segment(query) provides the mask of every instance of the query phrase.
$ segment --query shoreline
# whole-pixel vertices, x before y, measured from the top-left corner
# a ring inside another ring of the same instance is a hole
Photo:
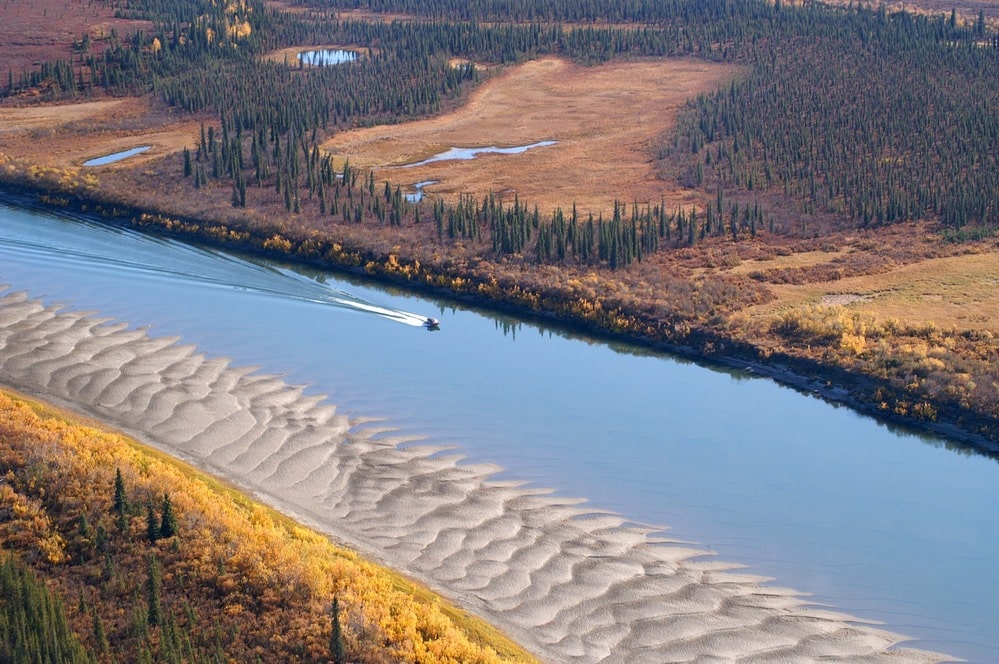
[[[46,305],[21,293],[0,292],[0,380],[20,391],[63,406],[110,425],[224,479],[332,537],[423,582],[493,624],[545,661],[602,662],[683,660],[710,653],[720,657],[766,653],[762,661],[818,656],[899,662],[947,662],[947,657],[897,646],[903,638],[835,612],[809,605],[807,599],[711,557],[707,549],[674,542],[619,515],[589,509],[580,501],[551,497],[547,491],[492,479],[497,466],[471,463],[428,442],[411,443],[401,431],[391,437],[338,413],[334,407],[275,376],[235,367],[170,338],[154,338],[123,323]]]
[[[409,661],[429,648],[432,661],[441,661],[442,652],[465,661],[538,663],[536,659],[495,628],[407,576],[352,551],[223,480],[105,424],[71,410],[8,388],[0,388],[0,427],[13,434],[12,440],[0,441],[0,452],[10,461],[14,501],[31,503],[33,485],[23,483],[26,468],[17,455],[45,442],[36,454],[54,467],[41,472],[81,477],[71,499],[61,493],[39,509],[51,518],[54,507],[98,510],[97,521],[107,521],[101,485],[110,482],[109,470],[117,466],[134,496],[158,490],[170,495],[182,513],[178,521],[183,549],[171,544],[168,552],[150,542],[129,541],[129,548],[147,546],[146,555],[159,556],[168,569],[185,568],[200,580],[196,586],[168,584],[167,610],[176,613],[178,593],[187,606],[200,605],[207,616],[227,606],[242,606],[244,610],[216,617],[238,632],[225,648],[229,655],[246,662],[247,637],[257,642],[252,651],[267,661],[297,659],[295,652],[325,653],[320,624],[333,597],[346,599],[351,648],[364,660],[392,653]],[[9,549],[41,577],[57,583],[64,604],[76,595],[98,594],[92,573],[99,562],[86,552],[97,543],[85,537],[65,546],[66,530],[50,518],[37,521],[13,516],[14,523],[32,520],[27,529],[46,528],[55,544],[49,555],[63,555],[62,563],[38,565],[37,554],[9,520],[2,524],[12,538]],[[130,597],[129,587],[102,581],[98,600],[89,604],[107,626],[120,627],[115,617],[121,606],[142,598]],[[218,538],[226,539],[225,551],[234,557],[238,570],[192,570],[204,556],[219,555]],[[107,543],[121,576],[136,578],[143,560]],[[112,630],[114,649],[131,662],[136,655],[127,653],[135,635]],[[258,604],[249,601],[243,589],[224,582],[231,575],[248,579]],[[76,632],[86,642],[94,617],[75,613]],[[198,634],[198,618],[185,610],[182,631]],[[282,574],[295,580],[298,592],[289,595],[290,587],[279,588]],[[372,630],[377,622],[380,638],[367,638],[362,623]],[[273,595],[258,592],[261,587],[285,596],[276,606]],[[271,621],[260,630],[252,629],[257,618]],[[269,638],[276,631],[289,637],[282,641]],[[132,539],[139,534],[130,522],[126,526]],[[241,623],[252,628],[248,633],[238,634]],[[267,561],[283,560],[279,570]]]
[[[0,180],[0,201],[34,210],[77,214],[92,221],[131,229],[181,241],[190,241],[224,250],[233,250],[369,280],[454,303],[511,315],[571,332],[577,332],[609,342],[622,342],[673,355],[708,366],[745,370],[801,392],[844,405],[887,426],[895,426],[915,434],[926,433],[946,439],[979,454],[999,459],[999,442],[951,421],[942,422],[897,414],[859,396],[856,391],[875,388],[880,383],[875,379],[846,371],[841,367],[784,352],[774,353],[763,359],[757,346],[701,328],[690,330],[684,344],[624,331],[610,330],[594,321],[543,310],[498,297],[456,291],[448,287],[395,274],[367,269],[366,261],[385,258],[376,254],[362,255],[363,249],[346,248],[341,251],[342,262],[306,257],[263,247],[270,229],[239,228],[250,237],[241,241],[219,239],[205,230],[218,222],[143,210],[130,204],[110,202],[73,195],[69,198],[49,199],[46,188],[7,183]],[[471,275],[436,272],[444,280],[457,276],[473,282]],[[971,412],[978,424],[988,421]],[[699,350],[696,346],[717,349],[710,353]]]

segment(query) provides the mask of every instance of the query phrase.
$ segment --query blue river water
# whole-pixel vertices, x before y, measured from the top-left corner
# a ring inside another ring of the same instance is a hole
[[[999,510],[999,463],[940,438],[898,431],[852,411],[746,373],[713,369],[670,356],[392,290],[334,275],[263,262],[70,218],[0,205],[0,282],[37,297],[149,327],[153,335],[177,335],[208,353],[284,375],[289,382],[305,384],[352,416],[381,419],[405,433],[457,448],[471,460],[494,462],[505,468],[500,477],[520,479],[622,514],[635,521],[669,527],[669,537],[695,542],[782,585],[813,595],[813,600],[913,637],[911,644],[984,664],[999,661]],[[441,330],[429,331],[419,323],[429,315],[441,319]]]

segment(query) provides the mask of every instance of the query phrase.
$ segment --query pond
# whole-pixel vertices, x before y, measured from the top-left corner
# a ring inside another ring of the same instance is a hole
[[[404,196],[405,200],[411,203],[415,203],[420,201],[424,198],[424,193],[423,189],[427,186],[439,183],[435,180],[429,180],[416,183],[411,185],[415,192],[405,194]]]
[[[420,166],[435,162],[451,160],[471,160],[482,154],[501,154],[505,155],[518,154],[537,148],[556,145],[558,141],[546,140],[527,145],[508,147],[498,147],[494,146],[482,147],[454,147],[418,162],[401,165],[400,168],[404,168]]]
[[[89,167],[100,166],[120,161],[147,151],[152,147],[147,145],[109,154],[104,156],[88,160],[83,162],[83,166]]]
[[[356,61],[359,57],[358,53],[354,51],[343,49],[318,49],[299,53],[297,58],[304,64],[314,66],[328,66],[342,64]]]

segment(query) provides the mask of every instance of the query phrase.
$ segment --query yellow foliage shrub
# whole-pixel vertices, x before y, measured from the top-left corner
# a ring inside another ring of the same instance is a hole
[[[4,547],[32,554],[37,562],[57,566],[69,560],[66,537],[85,543],[75,524],[80,509],[90,513],[109,532],[114,531],[109,506],[116,467],[134,496],[170,496],[180,529],[174,549],[145,542],[145,518],[135,514],[127,524],[133,540],[155,550],[164,560],[164,594],[184,578],[183,602],[193,602],[191,588],[207,589],[216,609],[201,609],[244,637],[243,650],[232,656],[241,661],[263,648],[265,661],[313,661],[324,658],[330,633],[329,606],[335,594],[343,608],[342,624],[352,656],[359,662],[394,661],[427,664],[443,663],[486,664],[534,661],[526,653],[480,622],[442,604],[427,591],[399,575],[379,567],[172,458],[113,433],[76,425],[43,409],[41,415],[24,402],[0,393],[0,466],[12,469],[0,484],[0,508],[7,507],[6,518],[0,518],[0,540]],[[77,617],[86,633],[93,618],[87,613]],[[96,592],[89,582],[71,598],[76,603],[80,592]],[[30,468],[45,468],[44,482],[36,478]],[[59,520],[50,518],[45,509],[62,511]],[[108,623],[128,619],[111,611]],[[301,659],[293,653],[316,653],[316,657]],[[60,569],[81,569],[81,560]],[[136,556],[143,570],[145,556]]]
[[[252,32],[251,24],[247,21],[237,21],[230,25],[227,29],[228,36],[233,39],[238,39],[248,37]]]
[[[851,311],[841,306],[825,306],[817,305],[804,307],[783,313],[772,325],[772,329],[786,337],[814,343],[819,343],[837,347],[855,356],[867,351],[869,340],[882,337],[886,332],[885,328],[879,326],[873,317],[865,313]]]
[[[264,241],[263,245],[265,249],[282,252],[283,253],[290,253],[292,245],[290,241],[279,234],[276,234]]]

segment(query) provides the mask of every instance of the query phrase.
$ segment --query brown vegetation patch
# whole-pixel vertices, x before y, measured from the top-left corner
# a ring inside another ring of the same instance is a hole
[[[823,263],[827,263],[836,258],[841,258],[845,255],[845,251],[830,251],[814,250],[816,251],[784,252],[784,255],[778,255],[761,259],[741,262],[726,271],[732,274],[749,274],[761,271],[813,267]]]
[[[408,14],[375,12],[359,9],[344,10],[324,9],[316,9],[279,0],[264,0],[264,5],[268,8],[291,14],[302,15],[325,15],[344,21],[358,21],[379,22],[408,21],[417,20],[417,17]]]
[[[917,0],[908,2],[897,0],[898,1],[883,3],[886,11],[893,12],[906,11],[910,13],[924,14],[932,16],[950,15],[952,9],[961,21],[969,24],[979,17],[979,12],[983,12],[987,22],[994,26],[999,24],[999,0],[961,0],[957,2],[952,2],[948,0]],[[839,5],[851,5],[850,0],[826,0],[828,4]]]
[[[295,5],[277,0],[264,0],[264,6],[269,9],[273,9],[277,11],[293,14],[305,14],[312,10],[303,6]]]
[[[823,296],[820,302],[822,306],[830,307],[837,306],[843,306],[868,300],[870,296],[851,293],[837,293]]]
[[[778,300],[749,310],[752,316],[766,318],[794,309],[849,297],[850,302],[843,302],[850,310],[869,314],[880,320],[895,319],[907,325],[917,326],[931,322],[945,329],[999,331],[999,250],[975,254],[933,258],[913,264],[901,266],[886,273],[848,277],[836,281],[798,285],[773,285]]]
[[[43,62],[59,59],[67,59],[73,56],[72,44],[82,39],[84,34],[90,35],[94,52],[101,52],[103,40],[114,30],[122,39],[139,30],[150,30],[152,26],[150,22],[119,19],[114,17],[114,8],[111,3],[96,3],[85,0],[36,0],[30,1],[6,0],[0,5],[0,74],[6,75],[8,68],[16,79],[22,72],[34,70]]]
[[[657,179],[649,152],[653,141],[674,125],[676,113],[690,96],[716,88],[738,72],[738,68],[689,59],[615,63],[589,68],[551,57],[514,67],[482,85],[459,110],[439,117],[404,124],[367,128],[340,134],[323,145],[329,151],[359,167],[375,169],[376,178],[403,186],[432,179],[440,183],[427,188],[427,195],[440,195],[451,201],[466,192],[481,197],[490,192],[537,203],[544,214],[559,206],[567,210],[576,202],[581,213],[610,213],[614,200],[658,203],[664,197],[672,205],[691,205],[698,200],[696,192],[684,190]],[[455,147],[514,147],[550,140],[558,144],[515,155],[482,155],[472,160],[437,162],[419,167],[399,168]]]
[[[0,135],[25,132],[35,130],[50,130],[74,122],[79,122],[112,115],[127,104],[127,100],[118,99],[77,103],[40,106],[31,106],[7,108],[0,108]]]
[[[416,21],[420,20],[424,21],[428,19],[409,14],[385,12],[374,12],[361,9],[351,9],[351,10],[336,11],[336,16],[339,20],[348,21],[360,21],[390,23],[397,21]]]
[[[152,149],[139,155],[101,168],[114,168],[126,165],[131,166],[196,145],[201,124],[187,116],[183,120],[169,112],[156,108],[148,99],[129,98],[92,102],[0,109],[0,152],[41,165],[61,168],[79,166],[86,160],[148,144]]]

